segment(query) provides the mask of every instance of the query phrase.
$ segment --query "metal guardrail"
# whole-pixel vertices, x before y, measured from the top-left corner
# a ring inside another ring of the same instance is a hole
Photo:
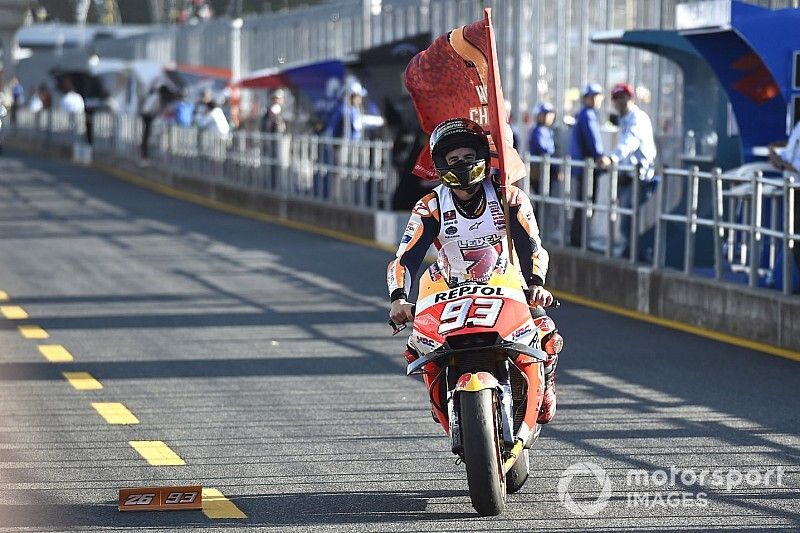
[[[55,111],[47,113],[32,113],[26,110],[18,110],[17,115],[17,123],[15,127],[9,122],[5,125],[8,130],[15,129],[10,134],[18,135],[22,134],[28,137],[34,136],[51,144],[64,145],[71,144],[78,137],[85,135],[85,122],[83,114],[78,115]]]
[[[698,228],[709,228],[713,241],[712,278],[725,281],[727,272],[746,274],[748,286],[779,286],[784,294],[791,294],[795,247],[800,245],[800,234],[795,232],[795,202],[799,200],[800,179],[792,174],[765,176],[763,169],[752,168],[745,172],[723,172],[719,169],[702,173],[696,165],[690,169],[664,168],[655,182],[632,179],[629,186],[630,202],[622,202],[621,175],[639,175],[639,168],[615,165],[601,172],[592,161],[573,161],[568,158],[528,157],[533,175],[551,177],[539,180],[529,193],[536,207],[541,231],[545,240],[569,246],[568,220],[570,213],[581,218],[579,246],[584,251],[598,251],[609,257],[623,257],[628,262],[649,264],[655,269],[667,268],[668,224],[682,225],[682,270],[686,275],[699,274],[696,262]],[[644,254],[639,248],[644,232],[653,228],[652,253]],[[710,202],[705,211],[700,210],[701,184],[710,192]],[[621,222],[625,217],[631,222],[625,235],[620,234]],[[780,256],[780,284],[773,276]],[[558,178],[553,178],[552,168],[558,168]],[[580,173],[585,179],[574,180],[575,173]],[[621,254],[626,242],[628,250]]]
[[[681,269],[686,275],[704,275],[695,260],[698,255],[698,229],[709,228],[713,250],[699,250],[712,259],[706,276],[723,282],[733,274],[746,277],[749,286],[780,286],[785,295],[792,292],[793,253],[800,240],[800,234],[793,233],[795,209],[800,181],[796,176],[765,176],[762,169],[728,172],[664,168],[655,182],[629,178],[639,175],[639,168],[616,165],[604,170],[597,168],[592,160],[576,161],[567,158],[527,157],[533,178],[521,184],[533,201],[544,241],[604,255],[609,258],[665,269],[677,262],[669,254],[679,250]],[[150,163],[175,172],[251,190],[364,210],[390,209],[392,195],[398,182],[391,155],[391,143],[380,141],[353,141],[308,135],[237,132],[224,136],[203,130],[163,124],[155,127],[150,141]],[[9,134],[46,145],[69,146],[83,138],[83,121],[57,111],[35,114],[20,110],[17,127]],[[140,161],[141,122],[138,118],[104,113],[93,116],[94,148],[134,161]],[[772,279],[780,258],[780,283]],[[652,242],[643,237],[652,230]]]
[[[195,127],[185,127],[156,121],[149,142],[149,165],[157,165],[178,174],[190,175],[248,190],[271,193],[288,198],[299,198],[365,210],[389,209],[397,182],[396,173],[391,163],[392,143],[384,141],[358,141],[309,135],[287,134],[268,134],[240,131],[222,135]],[[142,121],[137,117],[96,112],[92,120],[93,148],[132,160],[141,162]],[[85,129],[82,117],[71,117],[59,111],[36,114],[20,110],[17,128],[11,135],[51,145],[67,146],[83,141]]]

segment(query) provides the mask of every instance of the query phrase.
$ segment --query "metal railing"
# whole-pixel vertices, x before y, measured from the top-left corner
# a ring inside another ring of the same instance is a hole
[[[533,182],[522,182],[535,205],[543,239],[564,246],[578,247],[584,251],[595,251],[633,263],[650,264],[654,269],[677,268],[688,275],[705,275],[714,279],[734,281],[741,276],[750,287],[777,287],[785,294],[792,293],[795,247],[800,245],[795,218],[800,184],[797,176],[772,172],[772,176],[765,175],[769,165],[748,165],[736,171],[723,173],[720,169],[702,173],[697,166],[687,169],[664,168],[654,180],[628,179],[639,175],[640,168],[614,165],[604,170],[598,169],[592,160],[574,161],[567,158],[533,157],[528,158]],[[704,248],[698,242],[698,230],[707,227],[710,247]],[[697,261],[698,250],[709,257],[704,261]],[[679,231],[668,231],[670,225],[679,225]],[[650,242],[645,250],[641,248],[644,241]]]
[[[698,226],[711,228],[714,256],[714,279],[721,279],[726,269],[745,274],[750,287],[779,285],[786,295],[792,291],[793,256],[795,246],[799,245],[800,234],[795,233],[795,203],[800,185],[795,175],[767,177],[762,170],[752,170],[745,175],[729,173],[724,174],[717,169],[710,172],[699,172],[696,166],[687,171],[672,174],[686,180],[690,195],[686,214],[670,214],[660,210],[660,227],[669,222],[677,222],[685,226],[684,273],[691,273],[696,246],[695,241]],[[698,213],[698,190],[704,181],[711,187],[712,209],[704,216]],[[780,284],[773,278],[779,253],[782,259]],[[655,266],[664,264],[656,261]]]
[[[723,281],[738,281],[753,287],[773,287],[788,295],[793,290],[794,254],[800,235],[796,232],[795,209],[800,182],[795,175],[765,175],[766,166],[747,166],[732,172],[663,168],[654,180],[638,179],[640,168],[616,165],[599,170],[592,160],[576,161],[568,158],[528,157],[532,177],[520,183],[531,196],[544,241],[605,255],[609,259],[647,265],[657,269],[677,269],[688,275],[704,276]],[[389,209],[398,180],[391,158],[391,143],[380,141],[354,141],[308,135],[243,132],[221,135],[195,128],[155,124],[151,138],[149,164],[171,172],[234,186],[246,191],[268,192],[284,198],[297,198],[363,210]],[[96,113],[93,122],[94,149],[136,162],[140,161],[142,122],[136,117]],[[46,145],[68,146],[83,139],[83,120],[55,111],[37,115],[21,110],[17,127],[9,134]]]
[[[49,143],[59,145],[70,145],[76,137],[85,135],[85,122],[83,114],[72,114],[61,112],[33,113],[20,109],[17,113],[17,122],[16,129],[12,134],[31,136]],[[6,126],[11,129],[10,121]]]
[[[195,127],[182,127],[157,121],[153,126],[148,145],[149,164],[179,174],[194,176],[248,190],[270,193],[289,198],[299,198],[367,210],[388,209],[391,204],[391,197],[397,185],[396,173],[391,163],[392,143],[384,141],[360,141],[300,134],[264,134],[257,132],[236,131],[225,136]],[[97,112],[93,120],[93,148],[141,163],[142,121],[137,117]],[[37,115],[21,110],[18,126],[12,135],[49,145],[67,145],[85,140],[82,117],[70,117],[59,111],[52,110]]]

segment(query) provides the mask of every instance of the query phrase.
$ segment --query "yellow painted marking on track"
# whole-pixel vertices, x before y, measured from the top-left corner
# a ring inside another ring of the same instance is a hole
[[[92,405],[95,409],[109,424],[122,425],[140,424],[138,418],[126,407],[121,403],[110,403],[92,402]]]
[[[156,466],[185,465],[185,462],[162,441],[129,441],[129,444],[150,464]]]
[[[0,312],[6,319],[13,320],[27,319],[29,316],[27,312],[23,308],[19,306],[0,306]]]
[[[223,518],[234,519],[238,519],[247,518],[247,515],[240,510],[237,506],[226,497],[217,489],[204,487],[202,490],[202,511],[208,518],[217,519]]]
[[[8,301],[10,299],[8,295],[5,291],[0,290],[0,302],[4,301]]]
[[[61,345],[39,345],[38,349],[43,356],[50,362],[56,363],[57,362],[70,362],[74,359],[71,353]]]
[[[721,342],[778,356],[800,362],[800,352],[790,350],[772,346],[766,344],[735,336],[710,330],[673,320],[654,316],[614,305],[601,302],[559,291],[551,291],[557,298],[614,314],[704,337]]]
[[[71,386],[78,390],[98,390],[103,388],[102,384],[97,380],[88,372],[62,372],[62,375],[67,379]]]
[[[19,325],[18,329],[20,333],[24,338],[31,339],[46,339],[50,337],[46,330],[36,325]]]
[[[260,212],[230,205],[195,194],[180,190],[152,181],[122,170],[95,163],[93,167],[132,184],[172,197],[221,211],[311,233],[327,236],[335,239],[389,252],[396,252],[396,247],[379,243],[372,240],[349,235],[343,232],[318,227],[311,224],[287,220]],[[800,352],[785,349],[714,331],[673,320],[661,318],[628,309],[560,291],[552,291],[558,298],[611,313],[712,339],[718,341],[793,360],[800,361]]]

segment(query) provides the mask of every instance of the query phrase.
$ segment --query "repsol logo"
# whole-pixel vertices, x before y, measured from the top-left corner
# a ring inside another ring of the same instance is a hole
[[[436,294],[434,303],[437,303],[454,299],[463,296],[473,295],[488,296],[506,296],[501,287],[475,286],[464,286],[449,291]]]

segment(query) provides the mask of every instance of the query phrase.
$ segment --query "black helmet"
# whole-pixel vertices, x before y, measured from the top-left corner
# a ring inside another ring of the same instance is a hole
[[[486,177],[490,158],[488,140],[481,126],[471,120],[460,118],[454,118],[443,121],[432,131],[430,139],[430,148],[435,170],[437,174],[445,186],[458,189],[468,189],[480,182]],[[474,162],[461,162],[451,166],[446,162],[445,155],[452,150],[465,147],[476,149],[476,158]]]

